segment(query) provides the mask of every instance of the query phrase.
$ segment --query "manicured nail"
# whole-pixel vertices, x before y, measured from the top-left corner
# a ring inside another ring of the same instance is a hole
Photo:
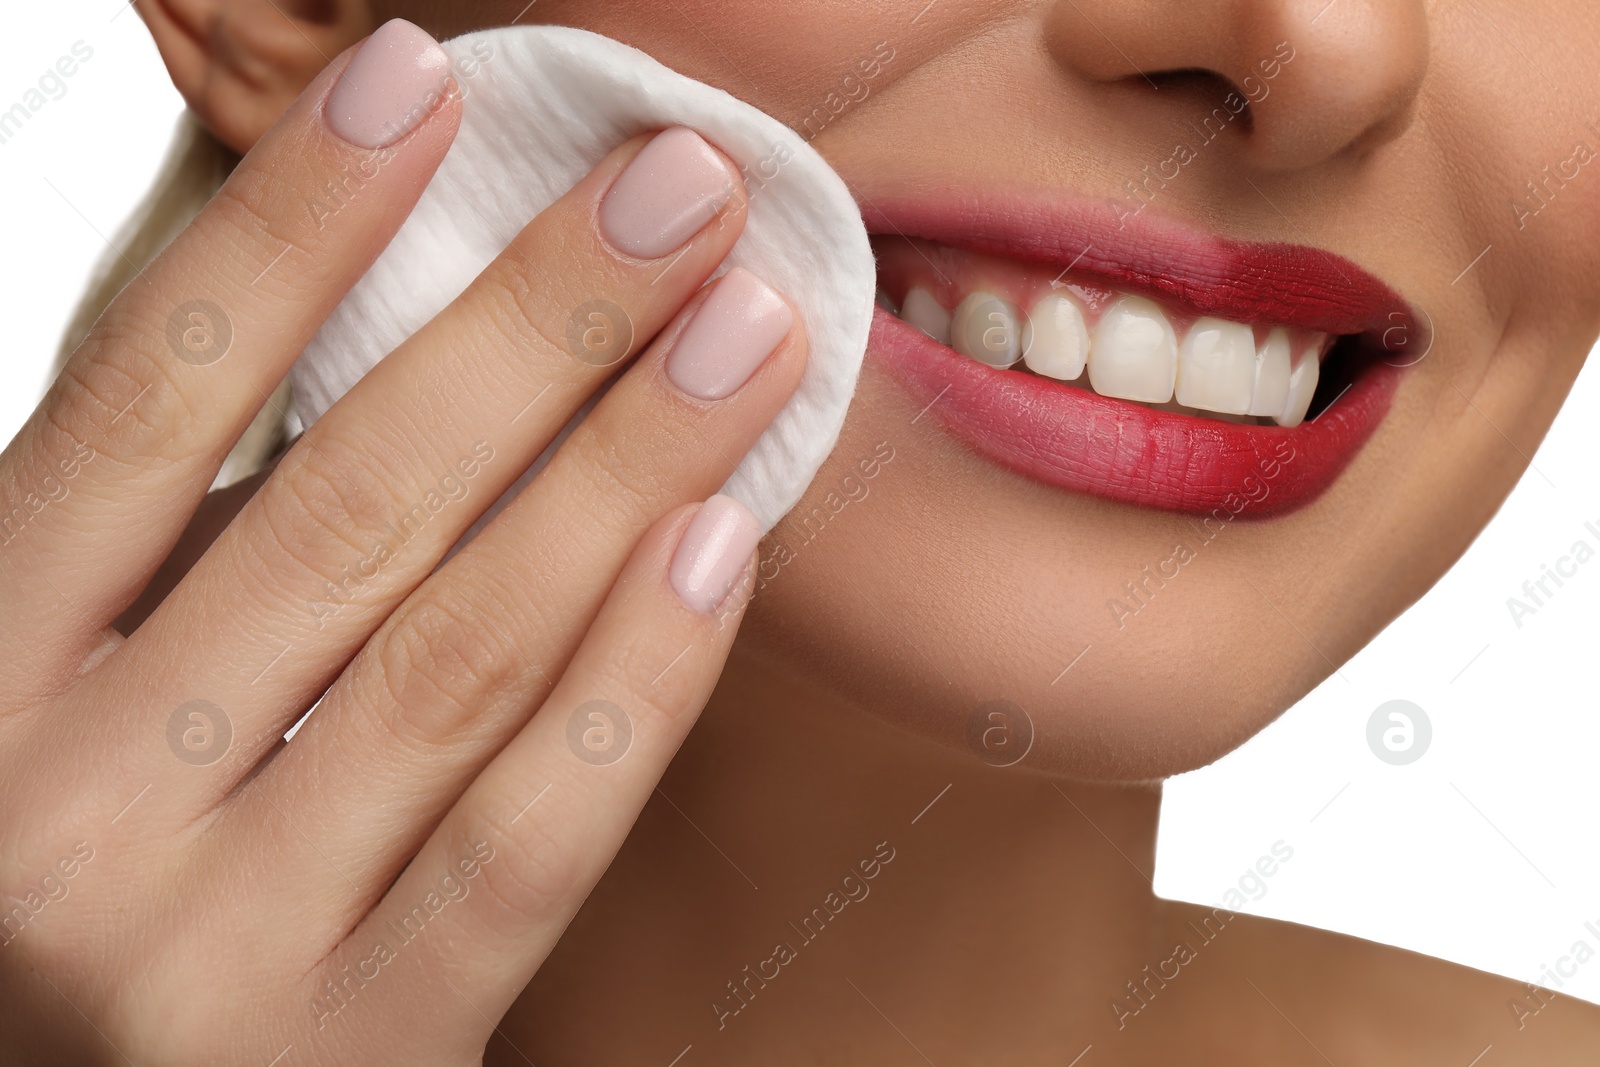
[[[384,24],[368,38],[346,68],[326,103],[326,121],[334,134],[362,148],[375,149],[390,146],[419,124],[444,93],[450,76],[450,58],[432,37],[410,22],[396,18]]]
[[[718,494],[706,500],[691,519],[674,554],[669,571],[669,581],[681,600],[693,610],[710,614],[718,608],[741,578],[761,535],[760,525],[751,512],[736,499]]]
[[[664,365],[669,379],[682,391],[701,400],[720,400],[738,390],[787,335],[793,323],[793,313],[787,302],[757,276],[744,268],[734,267],[720,280],[676,339]]]
[[[606,239],[622,252],[642,258],[659,258],[679,248],[711,221],[732,196],[732,177],[719,155],[694,131],[678,126],[657,134],[635,157],[605,195],[599,211],[599,226]]]

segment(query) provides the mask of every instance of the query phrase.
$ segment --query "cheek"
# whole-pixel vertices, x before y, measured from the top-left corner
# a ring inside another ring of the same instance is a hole
[[[661,0],[539,0],[537,20],[588,29],[637,47],[675,70],[728,91],[811,136],[819,135],[825,114],[830,121],[892,81],[897,69],[910,69],[899,53],[907,33],[894,34],[889,28],[908,26],[927,0],[881,0],[864,4],[804,0],[755,8],[746,0],[674,0],[670,17],[663,17]],[[474,17],[490,19],[481,25],[508,23],[526,1],[480,4]],[[973,6],[969,0],[944,0],[950,6],[994,7],[993,2]],[[442,21],[461,22],[460,15],[440,11]]]

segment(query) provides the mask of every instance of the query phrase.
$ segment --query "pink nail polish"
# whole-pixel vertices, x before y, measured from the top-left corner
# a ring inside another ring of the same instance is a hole
[[[689,523],[675,552],[669,570],[669,581],[681,600],[692,610],[707,613],[715,611],[727,597],[742,576],[761,533],[759,524],[751,512],[737,500],[720,494],[711,497],[702,504]]]
[[[658,133],[634,158],[605,195],[599,210],[599,226],[606,240],[624,253],[643,258],[658,258],[678,249],[713,219],[732,194],[732,179],[720,156],[696,132],[679,126]]]
[[[670,380],[685,393],[702,400],[720,400],[739,389],[787,335],[793,323],[793,313],[787,302],[757,276],[744,268],[735,267],[722,277],[674,342],[664,367]]]
[[[449,57],[432,37],[410,22],[396,18],[384,24],[368,38],[346,68],[327,100],[325,115],[329,128],[339,137],[361,148],[374,149],[388,147],[416,127],[444,94],[451,72]]]

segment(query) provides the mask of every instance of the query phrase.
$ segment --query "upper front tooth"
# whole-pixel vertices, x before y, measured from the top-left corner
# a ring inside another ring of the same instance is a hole
[[[1153,301],[1137,296],[1125,295],[1118,298],[1102,315],[1096,327],[1088,357],[1089,380],[1094,391],[1103,395],[1150,403],[1162,403],[1173,399],[1176,364],[1176,338],[1166,315]]]
[[[1285,407],[1274,419],[1282,426],[1291,427],[1299,425],[1304,419],[1310,405],[1318,383],[1320,362],[1315,348],[1309,348],[1301,353],[1290,374]]]
[[[1087,361],[1090,343],[1087,327],[1081,310],[1073,299],[1062,294],[1051,293],[1033,305],[1024,328],[1024,361],[1028,368],[1038,374],[1070,382],[1082,375]]]
[[[1244,414],[1250,407],[1254,382],[1255,348],[1253,330],[1248,326],[1211,317],[1202,317],[1191,326],[1179,351],[1177,363],[1175,396],[1178,403],[1190,407],[1231,414]]]
[[[902,303],[900,317],[939,343],[949,345],[951,340],[951,316],[926,289],[911,288]]]
[[[1248,414],[1259,416],[1279,416],[1287,404],[1291,366],[1291,344],[1288,332],[1283,326],[1272,329],[1256,352],[1252,398]]]
[[[1021,357],[1021,317],[1016,304],[991,292],[976,290],[967,295],[958,305],[953,314],[951,329],[951,345],[958,351],[991,367],[1004,368],[1012,366]]]

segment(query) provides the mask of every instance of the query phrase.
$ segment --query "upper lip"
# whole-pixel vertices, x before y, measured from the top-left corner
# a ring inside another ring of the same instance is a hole
[[[958,195],[948,199],[872,199],[861,204],[868,232],[933,240],[943,244],[1039,264],[1072,276],[1072,280],[1137,293],[1190,312],[1239,322],[1284,325],[1339,335],[1366,334],[1377,349],[1391,353],[1416,348],[1421,342],[1418,314],[1392,287],[1341,255],[1300,244],[1248,242],[1201,232],[1157,216],[1123,213],[1095,204],[1035,196]]]

